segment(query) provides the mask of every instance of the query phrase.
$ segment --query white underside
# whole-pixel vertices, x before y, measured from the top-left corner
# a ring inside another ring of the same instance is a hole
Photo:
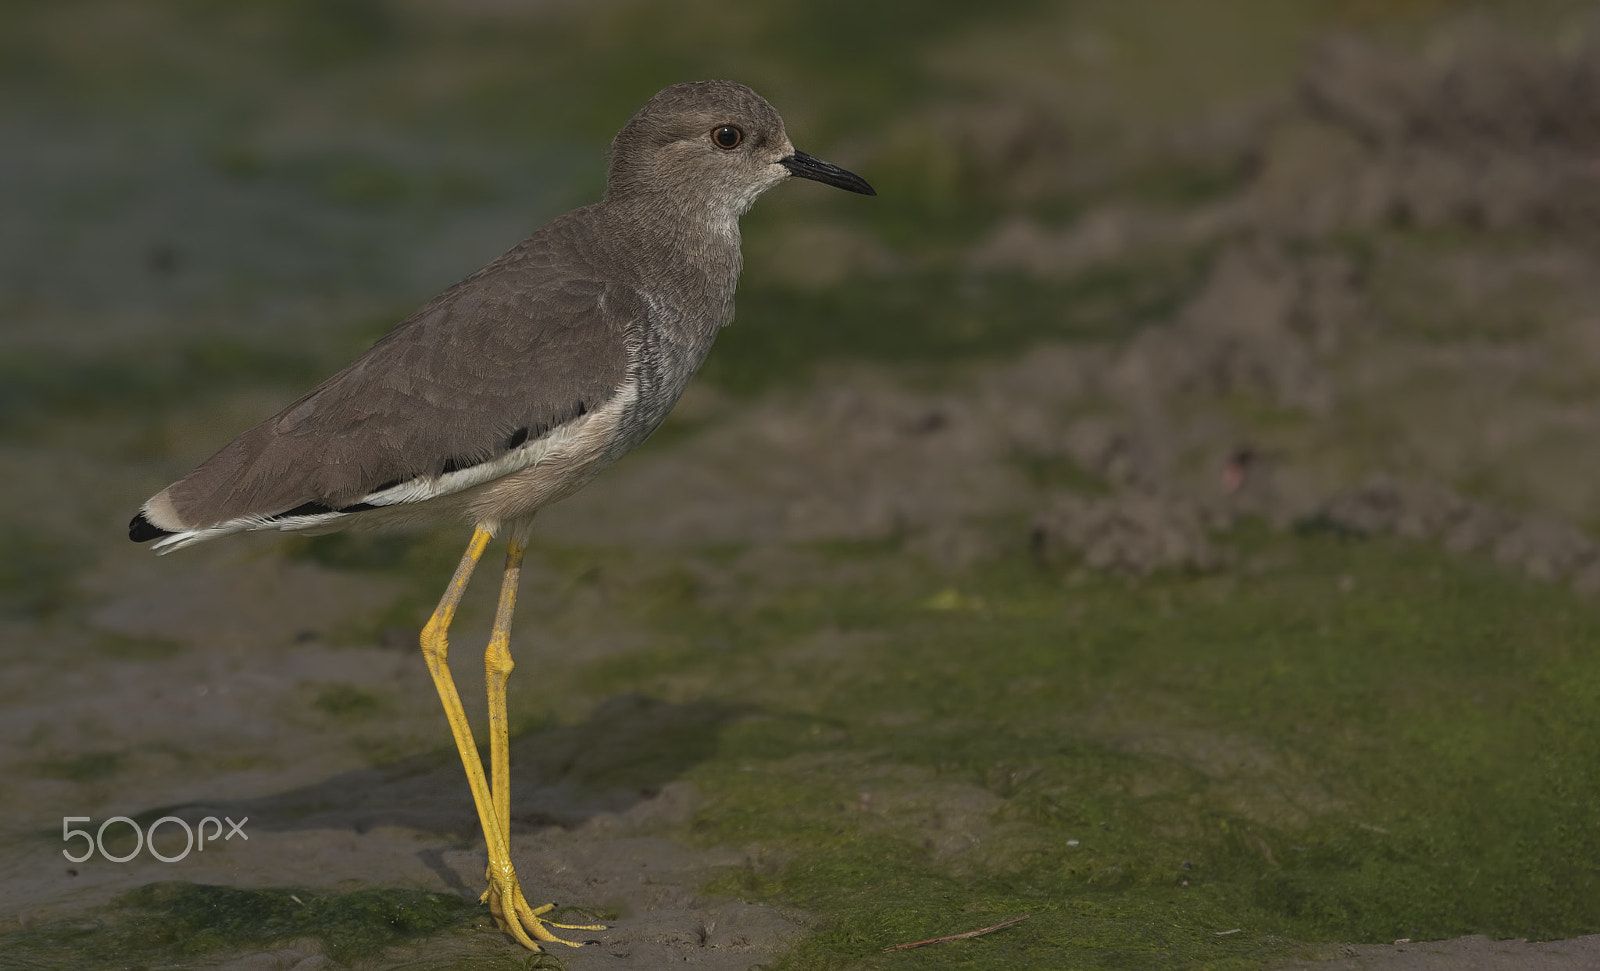
[[[151,548],[162,554],[216,537],[250,530],[315,531],[336,528],[359,516],[398,522],[439,513],[497,527],[498,521],[484,522],[485,516],[468,514],[485,505],[485,512],[518,509],[515,499],[491,488],[490,502],[451,501],[451,496],[466,500],[476,497],[472,492],[511,475],[528,486],[528,508],[519,511],[530,516],[537,506],[569,493],[568,479],[575,488],[599,470],[590,468],[600,459],[624,413],[638,400],[638,384],[629,380],[602,408],[559,426],[490,461],[437,476],[421,476],[359,498],[350,505],[367,504],[379,509],[288,517],[265,515],[245,516],[204,528],[177,531],[156,541]],[[548,466],[549,476],[538,475]],[[510,517],[490,516],[491,521]],[[430,504],[427,512],[419,507]]]

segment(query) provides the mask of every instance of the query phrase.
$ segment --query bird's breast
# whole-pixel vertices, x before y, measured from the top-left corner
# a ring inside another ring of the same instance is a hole
[[[650,299],[649,319],[637,331],[631,350],[633,361],[632,373],[638,384],[638,396],[623,418],[626,444],[623,451],[636,447],[663,422],[707,357],[718,332],[732,312],[731,286],[724,306],[716,304],[684,310],[657,299]]]

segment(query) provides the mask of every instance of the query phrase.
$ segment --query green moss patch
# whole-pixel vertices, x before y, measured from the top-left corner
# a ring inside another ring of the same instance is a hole
[[[389,947],[472,923],[481,914],[478,907],[452,895],[409,890],[374,889],[324,894],[284,889],[250,890],[176,882],[150,884],[120,896],[97,917],[39,926],[0,937],[0,950],[27,967],[174,967],[192,966],[195,959],[223,951],[244,951],[307,939],[317,940],[327,956],[340,964],[373,955]]]
[[[58,779],[75,782],[98,782],[114,776],[123,766],[127,758],[127,753],[119,751],[100,751],[85,753],[70,757],[41,760],[30,765],[30,774],[40,777]]]
[[[312,702],[314,708],[337,720],[348,722],[363,721],[383,713],[392,705],[384,696],[347,684],[331,684],[322,687]]]
[[[679,634],[671,649],[598,665],[593,685],[748,706],[754,713],[722,728],[714,753],[685,771],[708,799],[687,835],[702,844],[747,846],[751,861],[708,888],[815,913],[822,927],[780,966],[787,968],[948,967],[1260,967],[1322,942],[1446,938],[1466,934],[1547,939],[1600,931],[1600,833],[1591,808],[1600,802],[1600,615],[1570,593],[1405,542],[1246,531],[1235,540],[1238,567],[1214,576],[1163,576],[1142,583],[1042,570],[1020,555],[962,578],[956,588],[885,552],[875,580],[863,580],[856,550],[850,587],[795,590],[748,613],[700,612],[690,603],[646,608]],[[884,946],[983,927],[1026,912],[1032,919],[989,937],[887,955]],[[929,609],[954,588],[966,609]],[[735,646],[712,652],[699,647],[705,633]]]
[[[704,379],[741,393],[805,379],[814,363],[846,359],[887,364],[966,365],[977,359],[1015,353],[1041,339],[1109,342],[1124,339],[1169,315],[1198,283],[1207,259],[1203,252],[1143,258],[1086,272],[1069,281],[1045,283],[1019,277],[979,279],[943,272],[846,281],[838,286],[814,292],[765,285],[757,279],[741,290],[738,322],[720,335],[703,371]]]

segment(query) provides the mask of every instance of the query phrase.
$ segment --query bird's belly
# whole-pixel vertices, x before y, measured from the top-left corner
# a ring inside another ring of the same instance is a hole
[[[566,497],[577,491],[628,450],[617,446],[628,437],[630,418],[638,396],[635,386],[623,390],[604,406],[591,413],[569,432],[550,439],[536,460],[525,467],[465,491],[460,495],[459,503],[473,523],[491,525],[529,518],[542,507]]]

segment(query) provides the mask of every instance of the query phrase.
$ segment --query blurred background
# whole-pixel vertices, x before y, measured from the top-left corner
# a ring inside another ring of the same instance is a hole
[[[744,4],[477,0],[8,0],[0,6],[0,803],[0,946],[25,968],[121,961],[160,967],[521,966],[473,903],[481,877],[469,803],[413,643],[466,536],[249,536],[157,560],[122,537],[140,502],[348,361],[417,306],[561,212],[600,197],[609,137],[659,87],[712,76],[747,82],[782,111],[796,146],[862,174],[881,194],[869,200],[800,183],[774,190],[746,217],[738,314],[675,416],[641,452],[544,517],[525,579],[512,692],[518,763],[515,827],[530,888],[615,922],[608,967],[888,967],[881,947],[1033,913],[1029,923],[935,952],[920,967],[1281,967],[1296,959],[1395,960],[1393,939],[1568,938],[1598,932],[1600,636],[1600,450],[1600,8],[1573,0],[1388,0]],[[185,817],[249,815],[261,836],[201,861],[62,864],[60,817]],[[468,601],[454,661],[471,709],[493,583]]]

